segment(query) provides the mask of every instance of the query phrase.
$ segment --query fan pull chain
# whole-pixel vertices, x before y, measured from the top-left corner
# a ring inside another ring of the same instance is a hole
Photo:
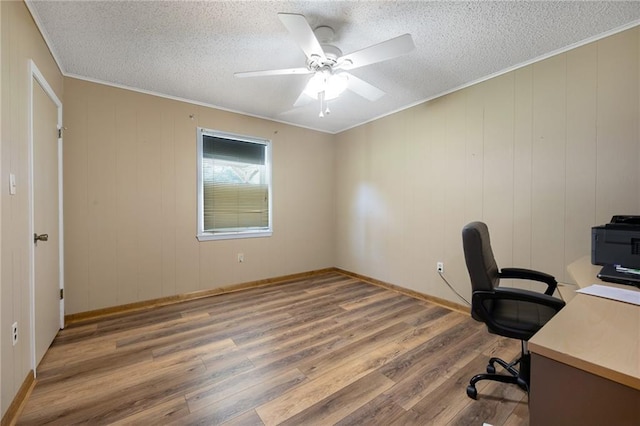
[[[324,117],[324,111],[323,113],[324,108],[325,98],[325,92],[324,90],[318,93],[318,97],[320,102],[320,110],[319,117],[322,118]]]
[[[319,117],[322,118],[326,115],[329,115],[331,112],[329,108],[328,103],[325,99],[325,91],[322,91],[318,93],[318,98],[320,102],[320,108]]]

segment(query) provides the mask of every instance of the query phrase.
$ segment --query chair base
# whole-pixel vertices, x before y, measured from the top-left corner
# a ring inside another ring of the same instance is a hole
[[[476,382],[483,380],[490,380],[505,383],[516,384],[525,391],[529,393],[530,361],[530,353],[523,353],[519,359],[511,363],[508,363],[501,359],[497,358],[491,358],[486,368],[487,374],[478,374],[473,377],[467,387],[467,395],[473,399],[477,399],[477,395]],[[499,363],[510,375],[496,374],[495,363]],[[519,364],[520,369],[514,367]]]

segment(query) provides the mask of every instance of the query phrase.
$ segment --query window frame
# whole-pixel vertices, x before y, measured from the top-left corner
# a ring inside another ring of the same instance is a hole
[[[273,227],[272,182],[272,163],[271,158],[272,144],[271,140],[250,136],[242,135],[198,127],[197,130],[197,225],[196,236],[199,241],[224,240],[231,239],[270,237],[273,232]],[[259,144],[266,146],[265,158],[266,178],[266,182],[268,186],[268,228],[259,230],[251,229],[221,232],[206,232],[204,229],[204,189],[203,166],[203,145],[204,136],[208,136],[242,142]]]

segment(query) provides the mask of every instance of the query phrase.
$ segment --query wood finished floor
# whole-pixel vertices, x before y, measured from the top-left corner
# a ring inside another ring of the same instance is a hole
[[[338,425],[481,425],[484,421],[496,425],[528,425],[527,395],[516,386],[480,381],[478,401],[467,398],[465,391],[470,376],[483,371],[489,357],[496,354],[508,360],[518,356],[519,343],[488,334],[483,326],[465,315],[336,273],[304,279],[73,325],[61,331],[39,366],[37,383],[17,424],[117,424]]]

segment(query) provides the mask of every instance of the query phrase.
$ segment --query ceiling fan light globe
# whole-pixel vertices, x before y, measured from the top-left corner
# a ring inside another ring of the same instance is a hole
[[[324,92],[325,94],[325,100],[329,100],[337,98],[340,94],[346,90],[348,82],[348,77],[343,74],[333,74],[322,72],[317,72],[309,81],[304,91],[304,93],[313,98],[318,100],[319,93]]]
[[[310,96],[317,99],[319,93],[323,91],[325,86],[325,78],[322,73],[316,72],[309,80],[304,90],[305,93]]]

